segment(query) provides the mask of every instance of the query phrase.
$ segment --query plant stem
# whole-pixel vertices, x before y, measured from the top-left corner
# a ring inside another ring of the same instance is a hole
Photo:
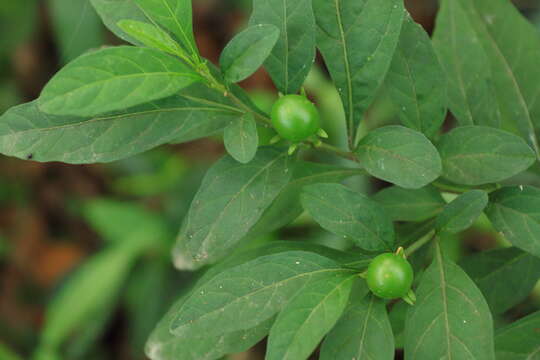
[[[356,156],[354,153],[350,152],[344,151],[332,145],[325,143],[321,142],[316,144],[311,143],[314,147],[325,151],[336,155],[341,157],[355,162],[360,163],[360,161]]]
[[[421,247],[435,239],[436,235],[436,231],[432,230],[427,234],[426,235],[410,245],[405,251],[405,255],[408,256],[412,255],[415,252],[421,248]]]

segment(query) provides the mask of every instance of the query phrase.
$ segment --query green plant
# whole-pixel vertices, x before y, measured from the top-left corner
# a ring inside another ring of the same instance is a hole
[[[187,0],[91,0],[96,11],[110,31],[133,45],[103,48],[75,58],[54,76],[37,100],[8,110],[0,119],[0,153],[23,159],[81,164],[117,161],[162,145],[222,134],[228,154],[209,168],[186,213],[172,252],[177,270],[205,270],[188,293],[182,295],[156,327],[145,347],[152,360],[187,359],[215,359],[247,349],[268,336],[267,359],[307,359],[322,341],[320,359],[393,359],[395,347],[403,348],[408,359],[531,359],[538,355],[540,337],[534,335],[540,321],[539,310],[511,324],[502,314],[526,299],[540,275],[540,189],[531,185],[540,182],[538,136],[540,121],[540,73],[535,70],[540,62],[540,36],[508,0],[442,0],[433,39],[408,15],[401,0],[254,0],[249,26],[232,39],[221,54],[219,68],[201,57],[192,30],[191,2]],[[78,272],[50,305],[37,356],[53,358],[69,334],[82,323],[91,322],[82,332],[93,340],[108,315],[97,311],[114,301],[135,260],[146,252],[164,253],[168,231],[161,219],[113,206],[108,219],[125,217],[125,233],[116,227],[100,229],[104,236],[117,239]],[[335,116],[331,133],[344,129],[345,146],[312,137],[320,130],[316,108],[299,94],[319,49],[343,105],[344,119]],[[271,117],[254,104],[238,83],[264,65],[282,95]],[[326,246],[307,241],[254,241],[297,220],[305,209],[309,220],[334,235]],[[480,221],[497,241],[496,249],[465,257],[457,263],[451,258],[448,243]],[[373,268],[388,257],[404,275],[403,282],[389,284],[388,293],[373,285]],[[260,130],[273,128],[300,150],[293,156],[282,143],[260,147]],[[287,102],[307,112],[307,126],[282,127],[293,119],[278,111]],[[357,178],[369,176],[393,184],[373,196],[359,189]],[[413,293],[409,291],[413,275],[404,259],[388,253],[402,248],[416,273]],[[449,132],[441,129],[449,110],[457,122]],[[368,287],[381,298],[403,298],[412,305],[385,301],[368,293]],[[127,182],[149,194],[153,191],[140,179]],[[170,169],[162,172],[160,187],[169,188]],[[393,110],[377,111],[377,104],[387,104]],[[385,121],[372,114],[393,114]],[[185,171],[179,163],[172,163],[172,170]],[[144,232],[129,224],[147,224]],[[69,308],[75,316],[62,317]],[[161,262],[152,265],[159,274]]]

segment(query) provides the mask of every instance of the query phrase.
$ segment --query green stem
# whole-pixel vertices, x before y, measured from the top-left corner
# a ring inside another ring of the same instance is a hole
[[[360,163],[360,161],[356,156],[354,153],[350,152],[344,151],[332,145],[325,143],[321,142],[316,144],[311,143],[311,145],[318,149],[324,150],[325,151],[336,155],[341,157],[355,162]]]
[[[435,239],[436,235],[436,231],[432,230],[427,234],[426,235],[410,245],[405,251],[405,255],[408,256],[412,255],[415,252],[421,248],[421,247]]]

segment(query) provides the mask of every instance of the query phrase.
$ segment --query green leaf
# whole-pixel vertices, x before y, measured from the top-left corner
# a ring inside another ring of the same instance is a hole
[[[292,251],[262,257],[222,272],[195,290],[177,312],[174,320],[171,325],[171,332],[177,336],[189,336],[189,334],[205,334],[205,336],[216,336],[230,332],[248,329],[253,327],[272,317],[284,307],[288,300],[309,283],[321,279],[327,279],[344,271],[333,261],[316,254],[298,251]]]
[[[41,341],[43,346],[52,349],[57,348],[76,328],[84,325],[99,313],[105,312],[113,306],[118,296],[122,284],[126,279],[135,259],[148,245],[148,237],[141,236],[114,245],[101,252],[82,265],[70,278],[48,306],[45,318],[45,324],[41,332]]]
[[[146,46],[152,48],[177,56],[183,57],[184,53],[176,41],[171,38],[169,34],[157,26],[143,22],[134,20],[122,20],[117,24],[123,31],[139,41]]]
[[[416,304],[409,308],[406,320],[405,345],[405,353],[407,358],[418,360],[449,359],[494,360],[493,337],[493,329],[492,320],[488,306],[478,288],[457,265],[442,257],[440,248],[437,244],[433,263],[423,275],[419,287],[416,292],[417,298]]]
[[[488,203],[488,197],[487,193],[481,190],[471,190],[459,196],[446,206],[442,212],[437,216],[436,226],[437,230],[448,232],[455,234],[469,228],[480,215],[487,205]]]
[[[192,14],[192,7],[191,0],[132,0],[137,4],[146,16],[174,34],[177,38],[191,55],[198,57],[198,52],[193,33]]]
[[[121,39],[135,45],[144,45],[136,39],[131,36],[124,31],[117,25],[119,21],[128,20],[150,23],[146,16],[139,7],[135,4],[134,0],[90,0],[90,1],[105,25],[109,30]]]
[[[440,61],[447,75],[447,84],[448,106],[461,126],[472,125],[478,125],[500,127],[500,116],[492,82],[492,71],[490,67],[485,65],[490,61],[485,51],[479,44],[479,40],[474,28],[460,5],[459,1],[443,0],[437,16],[436,25],[433,37],[433,45],[438,55]],[[464,52],[468,56],[463,56]]]
[[[486,211],[486,213],[496,230],[502,233],[507,240],[517,247],[539,257],[540,257],[540,189],[527,186],[518,186],[516,187],[506,187],[495,192],[490,195],[490,204]]]
[[[381,204],[387,214],[391,217],[393,221],[423,221],[435,216],[441,212],[446,203],[437,189],[431,186],[427,186],[419,189],[404,189],[397,186],[392,186],[379,191],[373,198]]]
[[[110,200],[105,199],[94,199],[84,203],[82,209],[84,217],[95,231],[106,240],[112,243],[124,241],[129,241],[133,237],[139,236],[144,233],[151,239],[153,244],[156,245],[167,240],[169,235],[167,225],[161,217],[154,213],[138,205],[131,203]]]
[[[524,18],[510,1],[504,0],[460,0],[455,2],[459,4],[475,30],[479,43],[484,49],[489,60],[484,66],[490,66],[492,75],[492,81],[504,128],[520,134],[538,154],[538,142],[534,127],[540,125],[540,104],[537,100],[537,95],[540,91],[540,74],[529,70],[535,68],[540,61],[540,37],[537,29]],[[461,49],[462,55],[465,50]]]
[[[250,162],[254,157],[257,151],[259,139],[258,141],[257,125],[254,118],[251,113],[247,113],[242,116],[232,121],[225,129],[224,134],[224,143],[228,153],[239,162],[244,163]]]
[[[267,25],[260,24],[251,26],[235,36],[226,46],[220,56],[220,65],[225,78],[228,82],[238,82],[245,79],[254,73],[264,62],[267,59],[279,38],[280,32],[278,28],[272,25]]]
[[[404,20],[399,42],[385,82],[392,100],[397,106],[400,119],[403,124],[408,127],[423,133],[429,137],[435,135],[441,126],[446,116],[446,77],[440,65],[428,35],[420,25],[415,23],[408,14]]]
[[[64,62],[68,62],[83,54],[88,50],[103,45],[105,39],[103,30],[100,20],[91,5],[89,0],[50,0],[50,9],[55,37],[60,49],[60,54]]]
[[[482,252],[464,258],[460,263],[462,267],[476,284],[482,292],[493,313],[500,314],[504,312],[523,301],[529,294],[540,277],[540,259],[516,248],[512,247]]]
[[[401,126],[386,126],[372,131],[361,140],[356,151],[365,169],[373,176],[407,189],[418,189],[430,183],[440,176],[442,170],[440,158],[436,148],[423,134]]]
[[[302,204],[307,211],[321,226],[327,230],[350,239],[354,241],[356,245],[366,250],[374,251],[391,250],[394,244],[394,230],[392,222],[379,204],[365,196],[351,190],[341,184],[316,184],[305,187],[301,195]]]
[[[253,0],[253,13],[250,20],[250,25],[266,24],[275,25],[280,31],[279,38],[264,66],[272,78],[278,90],[285,94],[295,93],[299,90],[312,66],[315,56],[315,22],[311,4],[311,0]]]
[[[290,177],[287,154],[271,148],[259,149],[256,157],[248,164],[241,164],[228,156],[223,158],[208,171],[192,203],[179,235],[174,253],[175,266],[180,269],[195,269],[208,263],[217,261],[241,240],[255,224],[288,182]]]
[[[298,161],[291,164],[291,169],[292,173],[290,181],[275,199],[270,207],[266,210],[261,218],[246,237],[254,237],[262,235],[278,229],[288,224],[300,216],[303,210],[300,200],[301,191],[304,186],[319,183],[337,183],[349,177],[362,174],[361,170],[330,165],[303,161]]]
[[[535,161],[535,155],[533,151],[521,138],[505,131],[483,126],[465,126],[456,128],[443,136],[438,147],[441,155],[443,166],[443,176],[447,179],[458,184],[473,185],[480,185],[504,180],[517,174],[529,168]]]
[[[540,353],[540,338],[538,335],[538,330],[540,327],[540,310],[498,330],[495,337],[495,345],[497,360],[537,360]]]
[[[225,100],[202,85],[197,84],[186,89],[183,95],[178,95],[113,114],[86,118],[80,118],[69,116],[52,116],[40,112],[35,101],[12,108],[0,118],[0,153],[11,156],[38,161],[59,161],[79,164],[84,163],[109,162],[128,157],[169,142],[184,142],[215,134],[227,126],[231,119],[238,117],[240,113]]]
[[[354,280],[358,280],[357,274],[344,270],[343,272],[334,274],[330,277],[321,279],[311,283],[298,292],[294,298],[289,302],[278,315],[269,335],[266,356],[266,360],[307,359],[317,346],[324,336],[336,323],[346,307]]]
[[[266,320],[253,328],[225,333],[214,337],[209,336],[205,336],[205,332],[191,336],[184,336],[180,337],[176,336],[170,332],[170,326],[176,315],[188,298],[184,297],[178,300],[159,323],[146,344],[145,349],[146,355],[152,360],[167,360],[178,359],[187,360],[218,359],[226,354],[242,352],[250,348],[264,338],[268,333],[273,322],[273,319]]]
[[[340,94],[345,110],[349,134],[353,134],[361,121],[365,112],[373,101],[379,88],[382,84],[392,61],[393,54],[398,43],[405,11],[401,0],[389,0],[385,1],[367,0],[344,1],[312,0],[318,29],[317,34],[317,45],[323,56],[332,78]]]
[[[93,116],[138,105],[171,96],[196,81],[200,80],[199,76],[179,61],[154,49],[122,46],[104,49],[81,56],[60,70],[44,88],[38,101],[40,109],[46,113],[61,115],[86,116]]]
[[[389,360],[394,359],[394,338],[384,302],[373,295],[369,295],[364,298],[351,298],[351,303],[340,320],[328,335],[322,345],[320,360],[347,359],[366,359]]]

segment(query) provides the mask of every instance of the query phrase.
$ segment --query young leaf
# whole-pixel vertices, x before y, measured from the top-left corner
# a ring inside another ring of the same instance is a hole
[[[423,221],[432,217],[441,212],[446,203],[437,189],[431,186],[427,186],[419,189],[404,189],[397,186],[392,186],[379,191],[373,198],[381,204],[387,214],[391,217],[393,221]]]
[[[406,320],[405,345],[405,353],[407,358],[416,360],[455,359],[494,360],[493,335],[492,319],[487,305],[481,293],[475,285],[457,265],[442,257],[440,248],[437,244],[434,262],[425,272],[416,293],[417,301],[415,305],[409,308]]]
[[[315,56],[315,22],[311,4],[311,0],[253,0],[253,13],[250,20],[250,25],[269,24],[276,26],[280,31],[279,38],[264,66],[272,78],[278,90],[285,94],[295,93],[299,90],[312,66]]]
[[[390,0],[386,1],[368,0],[342,1],[312,0],[318,29],[317,34],[317,45],[323,56],[332,78],[339,91],[345,110],[349,134],[353,134],[363,117],[365,112],[375,98],[377,91],[383,82],[391,63],[394,52],[398,43],[405,11],[401,0]]]
[[[228,153],[239,162],[243,163],[247,163],[251,161],[255,155],[258,147],[258,136],[256,123],[252,114],[247,113],[242,116],[235,119],[225,128],[224,135],[224,143]]]
[[[415,23],[410,16],[406,14],[397,48],[384,85],[388,88],[391,99],[396,104],[401,122],[406,126],[423,133],[428,137],[435,135],[441,126],[446,116],[446,77],[439,63],[428,35],[421,25]]]
[[[355,298],[351,297],[350,304],[342,317],[336,325],[327,336],[321,347],[321,351],[320,360],[349,359],[366,359],[389,360],[394,359],[394,338],[386,310],[384,302],[373,295],[369,295],[364,298]]]
[[[540,310],[498,330],[495,337],[495,347],[497,360],[537,360],[540,353],[540,338],[538,335],[538,330],[540,327]]]
[[[443,165],[443,176],[453,182],[468,185],[480,185],[507,179],[529,168],[535,161],[535,155],[533,151],[521,138],[505,131],[488,127],[478,126],[466,126],[456,128],[442,137],[439,147]]]
[[[134,45],[145,45],[125,32],[117,25],[119,21],[128,20],[150,23],[146,16],[133,0],[89,0],[107,28],[118,37]]]
[[[294,298],[289,302],[278,315],[269,335],[266,356],[266,360],[286,360],[307,359],[317,346],[324,336],[336,323],[346,307],[354,280],[358,280],[358,275],[345,269],[342,273],[338,273],[331,277],[322,279],[311,283],[298,292]]]
[[[229,249],[237,244],[248,232],[259,219],[263,213],[289,181],[290,176],[287,154],[271,148],[259,149],[256,157],[248,164],[241,164],[230,157],[225,157],[215,164],[207,173],[192,203],[177,240],[177,244],[173,254],[176,267],[180,269],[194,269],[220,259]]]
[[[524,18],[510,1],[504,0],[455,0],[467,15],[470,22],[476,32],[479,44],[483,46],[489,60],[487,64],[491,69],[493,86],[499,107],[503,127],[519,133],[538,154],[538,141],[534,127],[540,124],[540,104],[537,100],[537,95],[540,91],[540,73],[529,71],[540,63],[540,37],[537,29]],[[457,27],[455,31],[461,31]]]
[[[239,266],[223,271],[195,290],[177,312],[170,329],[175,336],[187,336],[187,334],[205,334],[205,336],[217,336],[227,333],[251,328],[270,318],[280,311],[294,295],[309,283],[323,278],[327,280],[344,271],[334,261],[312,253],[297,251],[292,251],[261,257]]]
[[[303,210],[300,200],[301,191],[304,186],[319,183],[337,183],[349,177],[362,174],[361,170],[350,168],[345,168],[331,165],[301,161],[291,164],[292,171],[291,180],[275,199],[270,207],[265,212],[259,221],[245,237],[254,237],[262,235],[278,229],[288,224],[300,216]]]
[[[516,187],[506,187],[495,192],[490,195],[490,204],[486,211],[486,213],[496,230],[500,232],[515,246],[532,254],[540,257],[540,189],[527,186],[520,186]]]
[[[88,0],[79,1],[65,0],[51,0],[49,8],[53,25],[56,40],[59,46],[62,59],[65,62],[69,62],[89,50],[101,46],[105,41],[103,29],[100,20]]]
[[[61,115],[86,116],[93,116],[142,104],[170,96],[201,78],[180,62],[154,49],[124,46],[103,49],[81,56],[60,70],[44,88],[38,101],[40,109],[46,113]]]
[[[225,78],[228,82],[238,82],[245,79],[254,73],[264,62],[267,59],[278,40],[280,32],[278,28],[272,25],[266,25],[260,24],[249,27],[234,37],[226,46],[220,56],[220,65]]]
[[[388,126],[372,131],[361,140],[356,151],[365,169],[373,176],[390,182],[407,189],[418,189],[430,183],[441,175],[442,169],[440,156],[433,144],[422,134],[413,130],[400,126]]]
[[[482,252],[464,258],[460,265],[477,285],[482,292],[493,313],[501,314],[524,300],[529,294],[540,277],[540,258],[531,255],[516,248],[512,247]]]
[[[488,204],[488,197],[487,193],[481,190],[471,190],[459,196],[446,206],[442,212],[437,216],[436,226],[437,230],[442,231],[449,232],[454,234],[465,230],[471,226]]]
[[[231,120],[239,116],[234,107],[204,86],[196,84],[185,90],[191,95],[178,95],[113,114],[86,118],[80,118],[69,116],[52,116],[40,112],[35,101],[12,108],[0,117],[0,153],[11,156],[38,161],[59,161],[76,164],[115,161],[150,149],[168,142],[183,142],[215,134],[227,126]]]
[[[122,20],[117,24],[119,28],[148,47],[163,51],[169,54],[182,57],[184,53],[176,41],[171,38],[170,35],[160,28],[154,25],[139,21],[131,20]]]
[[[302,204],[311,216],[324,228],[341,236],[345,236],[354,241],[356,245],[365,250],[373,251],[392,250],[394,243],[394,229],[391,221],[379,204],[365,196],[351,190],[341,184],[316,184],[305,187],[301,195]]]
[[[192,16],[192,0],[131,0],[136,3],[146,16],[174,34],[190,54],[198,57],[198,52],[193,33]]]
[[[438,55],[440,61],[447,75],[447,84],[448,106],[461,126],[472,125],[478,125],[500,127],[500,116],[492,82],[491,67],[487,66],[489,59],[484,49],[479,44],[478,36],[458,1],[448,0],[443,0],[437,16],[436,25],[433,37],[433,45]],[[467,52],[467,56],[462,55]]]

